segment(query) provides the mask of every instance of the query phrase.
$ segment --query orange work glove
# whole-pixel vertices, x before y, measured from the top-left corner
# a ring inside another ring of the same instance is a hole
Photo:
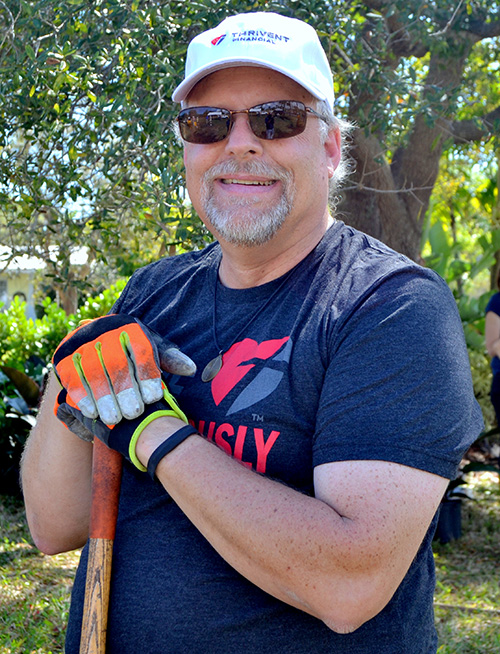
[[[163,339],[134,317],[121,314],[112,314],[87,322],[72,332],[63,340],[54,353],[53,362],[57,377],[74,404],[86,418],[98,418],[107,425],[116,425],[122,418],[133,420],[144,412],[145,405],[155,403],[163,398],[161,370],[181,375],[193,375],[197,369],[193,361],[171,343]]]

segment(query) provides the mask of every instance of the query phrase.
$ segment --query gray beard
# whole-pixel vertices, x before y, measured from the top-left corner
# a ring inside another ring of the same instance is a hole
[[[292,208],[295,192],[292,175],[289,171],[279,166],[271,166],[258,161],[240,165],[235,162],[229,161],[212,167],[203,177],[201,191],[201,197],[207,221],[223,240],[236,245],[247,246],[261,245],[272,239],[284,223]],[[222,176],[228,177],[238,173],[246,173],[278,180],[282,182],[283,191],[278,201],[272,208],[264,210],[258,208],[258,200],[242,199],[233,203],[231,207],[222,208],[216,204],[213,191],[213,183],[216,178]]]

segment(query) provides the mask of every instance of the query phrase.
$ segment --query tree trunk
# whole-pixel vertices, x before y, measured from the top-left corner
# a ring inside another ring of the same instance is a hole
[[[383,144],[372,135],[366,137],[363,130],[357,129],[353,134],[353,142],[352,155],[356,163],[356,168],[351,178],[339,207],[340,216],[347,223],[377,238],[396,250],[405,254],[414,260],[418,260],[420,248],[420,236],[419,227],[413,221],[403,200],[403,193],[396,186],[394,176],[388,163],[383,156]]]
[[[67,315],[76,313],[78,306],[78,289],[74,286],[65,285],[64,288],[58,284],[54,284],[56,292],[57,300],[58,305],[64,310]]]
[[[351,154],[356,163],[356,170],[345,192],[340,208],[341,217],[349,224],[375,237],[414,260],[419,262],[424,221],[430,198],[439,173],[439,163],[447,139],[450,135],[450,121],[445,118],[434,118],[433,107],[439,108],[440,115],[450,106],[452,93],[460,84],[465,64],[474,40],[465,35],[447,49],[442,49],[431,55],[426,83],[424,112],[417,116],[405,145],[395,150],[392,162],[385,160],[386,146],[372,134],[367,135],[364,129],[356,129],[353,135],[353,146]]]

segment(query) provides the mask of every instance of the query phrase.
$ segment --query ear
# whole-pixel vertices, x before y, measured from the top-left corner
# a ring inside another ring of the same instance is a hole
[[[325,151],[325,155],[327,162],[328,177],[332,178],[336,169],[340,163],[341,155],[341,138],[340,129],[337,127],[332,127],[324,144]]]

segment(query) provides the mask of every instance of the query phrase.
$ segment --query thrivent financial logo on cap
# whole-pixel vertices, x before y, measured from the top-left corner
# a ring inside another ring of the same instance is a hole
[[[217,37],[212,40],[211,42],[215,47],[215,45],[219,45],[226,36],[226,34],[224,34],[222,35]]]
[[[231,38],[232,42],[253,41],[264,42],[274,44],[281,42],[286,42],[290,40],[290,37],[263,30],[246,30],[238,32],[231,32]],[[228,34],[224,34],[213,39],[211,43],[217,47]]]

